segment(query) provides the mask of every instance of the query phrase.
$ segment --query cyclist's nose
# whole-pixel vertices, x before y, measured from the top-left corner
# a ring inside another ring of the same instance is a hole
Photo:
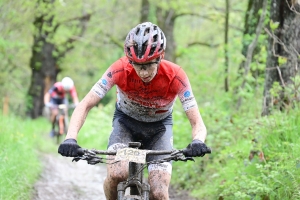
[[[149,72],[146,70],[142,69],[139,73],[139,74],[141,78],[145,78],[145,77],[149,76]]]

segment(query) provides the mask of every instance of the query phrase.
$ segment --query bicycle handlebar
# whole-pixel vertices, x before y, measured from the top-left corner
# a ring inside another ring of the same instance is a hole
[[[98,150],[94,149],[88,150],[90,149],[78,148],[77,151],[78,155],[83,155],[86,153],[84,152],[89,152],[91,151],[95,153],[95,154],[104,155],[116,155],[117,151],[111,150]],[[177,150],[147,150],[147,155],[162,155],[171,154],[175,152],[180,152],[184,154],[187,152],[187,148],[183,148],[185,149]],[[205,154],[211,154],[211,148],[207,147]]]
[[[118,151],[110,150],[99,150],[93,149],[89,150],[89,149],[80,148],[78,149],[77,150],[77,157],[74,157],[73,161],[86,160],[87,160],[88,164],[90,164],[94,165],[98,163],[105,163],[101,157],[97,156],[97,154],[102,155],[116,155]],[[171,156],[158,160],[152,161],[152,163],[155,163],[168,162],[172,160],[177,161],[185,161],[190,160],[194,161],[193,157],[189,157],[185,156],[185,152],[187,151],[186,147],[185,149],[177,150],[146,150],[146,155],[169,155]],[[208,148],[207,147],[207,151],[205,152],[203,156],[206,154],[210,154],[212,149]]]
[[[87,152],[94,152],[95,154],[104,155],[116,155],[117,153],[117,151],[111,150],[99,150],[93,149],[89,150],[89,149],[80,148],[78,149],[77,150],[78,155],[83,155]],[[174,152],[176,150],[167,151],[169,150],[147,150],[147,155],[159,155],[170,154]]]

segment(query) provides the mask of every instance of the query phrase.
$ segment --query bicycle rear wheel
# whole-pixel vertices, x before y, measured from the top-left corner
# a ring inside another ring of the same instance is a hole
[[[53,126],[55,141],[56,144],[60,144],[62,142],[63,138],[62,136],[66,134],[64,133],[65,134],[60,134],[60,121],[59,121],[61,116],[58,114],[55,118],[55,122]],[[65,128],[65,122],[63,119],[63,125]]]

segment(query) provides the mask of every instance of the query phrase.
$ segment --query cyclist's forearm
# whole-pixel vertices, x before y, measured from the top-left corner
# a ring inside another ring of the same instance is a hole
[[[79,131],[83,125],[85,121],[87,115],[91,108],[95,106],[100,100],[101,99],[92,92],[89,92],[86,96],[76,107],[71,117],[71,118],[68,131],[66,138],[67,139],[72,138],[77,140],[77,136]]]
[[[190,122],[192,129],[192,140],[197,139],[203,141],[204,143],[206,138],[207,132],[206,127],[199,112],[198,107],[193,107],[195,108],[192,108],[186,112],[188,118]]]
[[[50,94],[47,92],[44,96],[44,104],[46,105],[50,100]]]
[[[75,109],[72,115],[69,126],[68,132],[66,138],[67,139],[72,138],[77,140],[77,136],[79,131],[83,125],[85,120],[88,113],[88,111],[86,108],[84,111],[82,107],[81,109],[79,104]]]

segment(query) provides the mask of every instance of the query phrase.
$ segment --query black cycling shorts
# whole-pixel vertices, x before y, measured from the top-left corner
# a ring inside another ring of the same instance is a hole
[[[118,146],[128,146],[128,142],[141,142],[141,149],[154,150],[173,150],[173,143],[172,120],[172,113],[166,119],[156,122],[144,122],[138,121],[132,118],[125,114],[120,110],[116,109],[114,114],[113,123],[113,129],[110,135],[109,139],[108,148],[114,144],[114,149],[119,148]],[[160,159],[169,155],[160,155],[150,156],[150,154],[147,158],[147,162],[154,160]]]

